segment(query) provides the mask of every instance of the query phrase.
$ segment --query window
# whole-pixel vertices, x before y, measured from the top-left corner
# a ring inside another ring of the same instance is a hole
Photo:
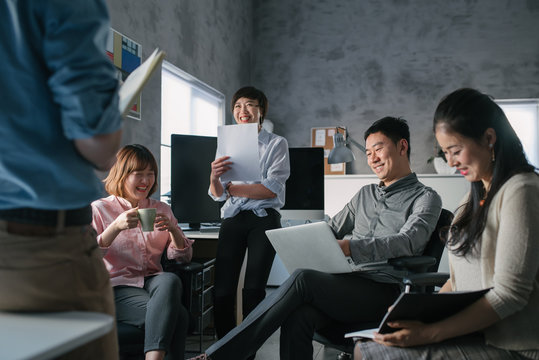
[[[217,136],[217,127],[224,124],[224,95],[168,62],[164,60],[162,68],[162,85],[161,108],[162,112],[161,125],[161,149],[160,177],[161,201],[168,201],[170,197],[162,195],[169,193],[171,189],[170,179],[171,153],[171,134],[180,134],[210,136]]]
[[[501,107],[509,120],[513,128],[522,142],[526,155],[530,163],[537,167],[539,166],[539,99],[509,99],[505,100],[496,100],[497,104]]]

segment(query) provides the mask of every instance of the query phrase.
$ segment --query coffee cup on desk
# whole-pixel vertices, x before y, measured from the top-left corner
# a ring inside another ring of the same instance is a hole
[[[153,231],[154,229],[154,224],[156,216],[156,208],[145,208],[141,209],[138,209],[137,212],[141,225],[143,231],[147,232],[148,231]]]

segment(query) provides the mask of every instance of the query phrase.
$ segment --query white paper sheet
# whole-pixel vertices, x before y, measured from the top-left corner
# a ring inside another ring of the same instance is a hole
[[[344,165],[343,163],[340,163],[336,164],[330,164],[330,171],[333,172],[340,172],[344,170]]]
[[[230,156],[231,165],[229,170],[221,176],[221,180],[225,182],[232,181],[261,181],[261,174],[259,162],[258,145],[258,124],[249,124],[227,125],[218,127],[218,142],[216,159],[223,156]]]
[[[324,129],[320,129],[315,131],[315,146],[325,146],[326,140],[325,142],[326,136],[326,132]]]

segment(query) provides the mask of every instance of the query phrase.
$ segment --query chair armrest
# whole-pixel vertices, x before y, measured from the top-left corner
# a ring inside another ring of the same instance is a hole
[[[397,269],[403,269],[415,272],[418,271],[424,272],[432,265],[436,264],[436,258],[429,256],[409,256],[407,257],[402,257],[390,259],[388,261],[389,264],[393,266]]]
[[[425,273],[411,274],[404,278],[403,277],[403,282],[405,286],[442,286],[446,282],[449,277],[449,273],[433,272]]]

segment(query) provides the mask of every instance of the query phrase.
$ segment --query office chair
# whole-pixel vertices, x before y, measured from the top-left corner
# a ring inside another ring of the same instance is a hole
[[[120,360],[144,360],[144,329],[128,324],[122,322],[116,321],[118,343],[119,347],[119,356]]]
[[[442,209],[435,228],[421,256],[411,256],[389,259],[388,263],[400,276],[394,275],[395,282],[402,284],[405,292],[433,292],[435,286],[442,286],[447,280],[449,276],[447,273],[437,273],[442,254],[445,246],[441,238],[440,233],[451,224],[454,216],[452,212]],[[379,321],[375,323],[351,324],[338,323],[319,330],[314,334],[313,340],[317,341],[325,346],[337,349],[342,352],[337,356],[337,360],[345,360],[352,359],[354,344],[352,339],[343,337],[346,333],[363,329],[375,328],[379,325]]]

